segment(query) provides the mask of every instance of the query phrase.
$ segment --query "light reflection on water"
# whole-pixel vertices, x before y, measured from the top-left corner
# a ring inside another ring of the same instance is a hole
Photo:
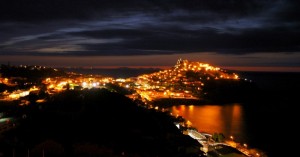
[[[244,113],[242,105],[237,103],[232,104],[222,105],[207,105],[197,106],[189,105],[191,106],[186,105],[174,106],[170,108],[173,115],[178,115],[183,117],[191,122],[193,127],[196,127],[200,132],[204,132],[212,134],[215,133],[223,133],[227,139],[232,135],[237,140],[241,142],[246,142],[247,136],[245,131],[244,120]]]

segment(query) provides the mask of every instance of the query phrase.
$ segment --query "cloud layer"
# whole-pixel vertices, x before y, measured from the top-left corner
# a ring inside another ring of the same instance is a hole
[[[300,2],[291,0],[233,0],[229,1],[219,0],[146,0],[119,1],[115,0],[50,0],[5,0],[0,2],[0,55],[81,56],[115,56],[138,55],[169,54],[175,54],[197,52],[214,52],[222,54],[242,54],[266,52],[287,53],[299,53],[300,48],[299,41],[300,32],[299,7]]]

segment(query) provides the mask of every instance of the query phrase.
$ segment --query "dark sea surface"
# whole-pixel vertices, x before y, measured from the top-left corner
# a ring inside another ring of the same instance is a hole
[[[292,143],[297,141],[296,137],[298,133],[297,129],[299,122],[300,113],[298,108],[299,105],[300,73],[255,72],[239,72],[241,78],[251,80],[258,88],[255,99],[247,102],[241,103],[213,104],[208,104],[197,106],[182,105],[178,106],[174,106],[170,109],[174,114],[178,114],[191,121],[192,125],[196,127],[200,132],[215,133],[222,132],[227,138],[232,135],[234,136],[234,140],[242,144],[246,143],[249,147],[261,150],[269,156],[298,156],[298,150],[294,148]]]
[[[299,108],[300,103],[299,99],[300,97],[299,93],[300,87],[300,73],[276,72],[245,72],[240,74],[241,76],[250,79],[256,83],[260,90],[257,100],[249,102],[244,105],[245,117],[245,124],[247,127],[246,132],[248,133],[249,141],[254,145],[267,151],[270,156],[298,156],[298,151],[291,143],[295,142],[297,133],[300,115]]]
[[[241,78],[251,80],[258,88],[255,99],[241,103],[215,104],[208,104],[200,106],[190,106],[182,104],[181,106],[175,106],[171,109],[178,114],[190,120],[194,126],[198,128],[198,130],[211,133],[216,132],[223,132],[225,136],[234,135],[237,142],[247,143],[251,147],[263,150],[269,157],[278,156],[298,156],[298,150],[294,148],[292,143],[297,142],[299,132],[297,130],[300,117],[299,107],[300,91],[300,73],[278,72],[237,72]],[[158,71],[160,69],[142,69],[121,68],[117,69],[65,69],[63,70],[87,74],[96,74],[118,78],[122,78],[135,77],[139,75]]]

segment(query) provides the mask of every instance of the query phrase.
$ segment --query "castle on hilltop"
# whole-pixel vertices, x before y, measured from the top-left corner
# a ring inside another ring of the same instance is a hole
[[[222,70],[218,67],[215,67],[210,65],[206,63],[196,62],[191,62],[185,59],[184,60],[180,58],[177,61],[176,65],[174,67],[175,69],[179,69],[192,70],[194,71],[207,70],[217,71]]]

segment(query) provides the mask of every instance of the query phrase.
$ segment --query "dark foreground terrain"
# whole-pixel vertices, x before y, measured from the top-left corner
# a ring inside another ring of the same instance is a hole
[[[40,104],[31,104],[22,108],[18,108],[18,112],[22,112],[22,117],[15,128],[1,135],[0,146],[0,155],[5,156],[26,156],[30,153],[30,156],[60,156],[160,156],[197,156],[201,154],[200,149],[200,144],[188,136],[181,133],[173,123],[176,119],[172,117],[166,112],[160,112],[139,107],[129,99],[124,96],[114,92],[110,92],[105,89],[90,89],[92,90],[74,91],[66,91],[50,97],[46,103]]]

